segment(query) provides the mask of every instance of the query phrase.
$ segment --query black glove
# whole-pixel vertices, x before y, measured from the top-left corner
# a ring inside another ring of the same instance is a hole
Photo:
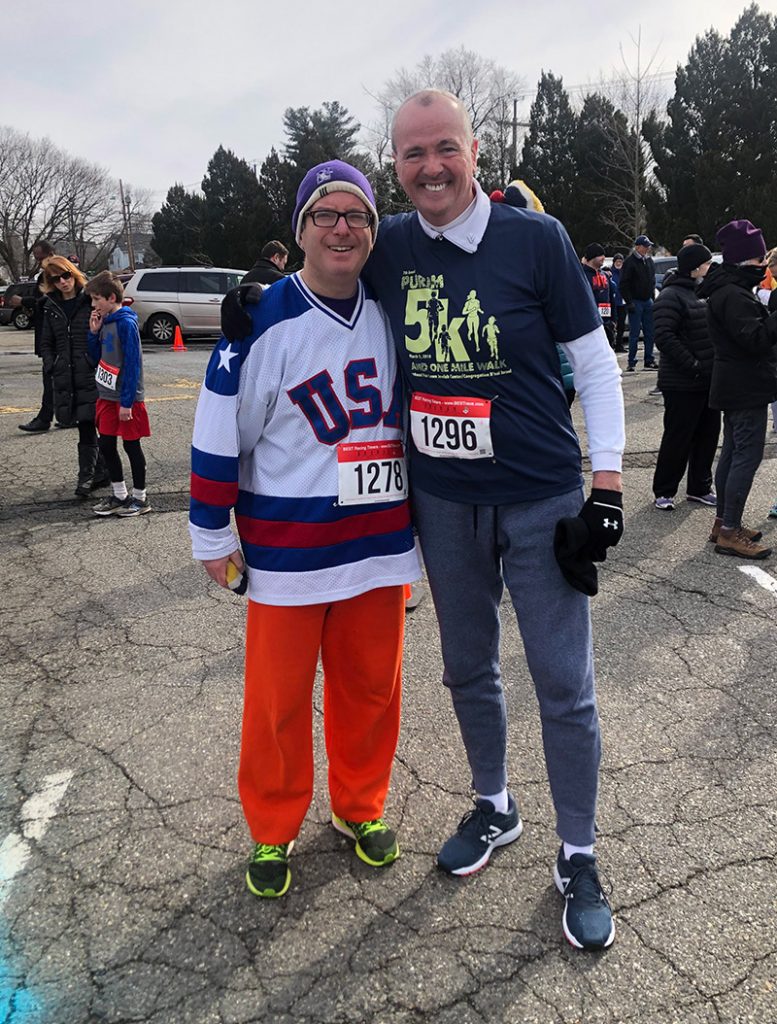
[[[580,516],[562,518],[556,525],[554,535],[554,554],[564,577],[573,588],[591,597],[598,593],[598,578],[597,569],[590,555],[589,546],[589,529]]]
[[[578,515],[586,524],[589,530],[589,550],[591,558],[595,561],[606,561],[606,548],[617,545],[624,531],[622,496],[620,492],[605,489],[593,488],[590,495]]]
[[[221,304],[221,330],[226,339],[238,341],[248,336],[252,332],[253,322],[250,313],[245,309],[246,305],[251,305],[260,303],[263,289],[259,283],[248,283],[234,288],[227,292]]]
[[[634,302],[627,302],[626,305],[626,309],[627,313],[632,313],[634,312],[636,307],[635,306]]]

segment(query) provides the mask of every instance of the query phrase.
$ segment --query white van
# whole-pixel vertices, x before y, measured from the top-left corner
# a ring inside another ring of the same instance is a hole
[[[126,285],[124,291],[124,304],[132,308],[138,317],[141,334],[158,343],[172,343],[176,326],[180,326],[182,335],[188,337],[215,335],[220,334],[220,310],[222,300],[227,291],[238,285],[247,271],[238,269],[213,267],[157,267],[137,271]]]

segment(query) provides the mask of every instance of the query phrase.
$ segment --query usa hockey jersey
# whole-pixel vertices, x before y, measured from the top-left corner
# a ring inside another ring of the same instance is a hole
[[[345,500],[338,465],[345,450],[361,451],[366,442],[393,442],[394,455],[403,436],[403,399],[386,315],[360,282],[354,312],[346,320],[314,295],[296,274],[269,288],[253,311],[253,332],[243,341],[220,340],[211,356],[195,415],[192,455],[190,530],[196,560],[228,556],[236,547],[229,520],[232,507],[249,571],[249,597],[257,602],[279,605],[301,605],[346,599],[379,587],[404,584],[419,579],[420,571],[406,498],[352,504]]]

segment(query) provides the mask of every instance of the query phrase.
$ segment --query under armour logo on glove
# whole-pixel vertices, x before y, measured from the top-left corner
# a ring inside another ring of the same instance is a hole
[[[589,532],[589,549],[591,558],[595,561],[606,561],[606,550],[619,542],[624,528],[622,502],[622,493],[615,491],[594,488],[578,515],[587,525]]]

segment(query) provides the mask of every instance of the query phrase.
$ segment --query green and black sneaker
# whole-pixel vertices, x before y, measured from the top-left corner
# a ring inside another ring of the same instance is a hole
[[[293,840],[286,844],[269,844],[257,843],[249,863],[246,875],[246,883],[249,890],[255,896],[265,898],[276,898],[285,894],[290,886],[291,874],[288,864],[288,858],[294,844]]]
[[[352,822],[341,818],[332,812],[332,824],[336,830],[356,841],[355,849],[358,857],[370,866],[379,867],[387,865],[399,857],[400,852],[395,833],[380,819],[363,822]]]

